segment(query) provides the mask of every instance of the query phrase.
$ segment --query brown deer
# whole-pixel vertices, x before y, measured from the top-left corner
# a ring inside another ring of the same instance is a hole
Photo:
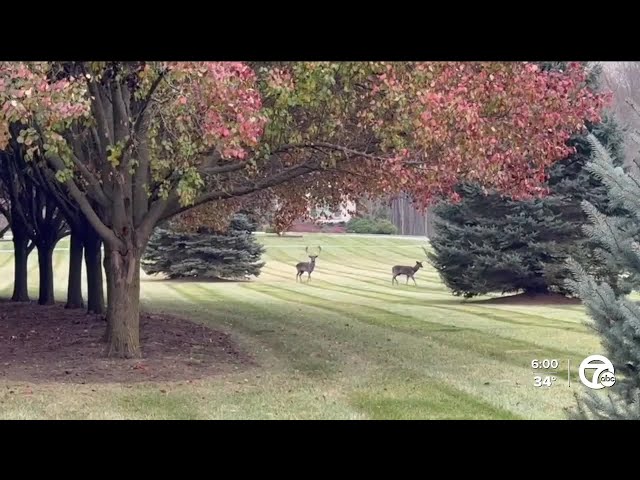
[[[319,255],[322,247],[318,246],[318,255],[313,255],[309,254],[309,247],[307,246],[305,250],[311,260],[308,262],[301,262],[296,265],[297,272],[296,279],[297,282],[299,278],[301,282],[302,281],[301,277],[305,271],[308,275],[308,282],[310,279],[310,274],[314,271],[316,259]]]
[[[397,265],[392,268],[392,286],[394,283],[398,283],[396,277],[400,275],[406,275],[407,279],[406,284],[408,284],[409,277],[413,280],[415,285],[417,286],[414,276],[417,271],[421,268],[423,268],[422,262],[416,260],[416,265],[412,267],[408,266]]]

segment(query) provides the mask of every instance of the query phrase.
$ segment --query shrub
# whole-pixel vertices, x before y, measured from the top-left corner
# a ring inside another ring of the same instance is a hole
[[[393,223],[385,219],[372,220],[367,218],[352,218],[347,224],[347,232],[359,234],[397,234],[397,229]]]

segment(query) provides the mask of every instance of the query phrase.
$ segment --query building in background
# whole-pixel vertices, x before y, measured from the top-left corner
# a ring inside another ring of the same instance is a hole
[[[326,208],[320,208],[310,209],[309,213],[312,219],[321,224],[342,223],[348,222],[356,211],[356,206],[355,202],[349,201],[345,201],[338,210],[333,210]]]

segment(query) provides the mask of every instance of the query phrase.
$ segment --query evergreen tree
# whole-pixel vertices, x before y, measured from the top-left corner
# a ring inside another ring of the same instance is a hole
[[[577,410],[572,413],[579,418],[626,419],[640,419],[640,306],[627,293],[640,290],[640,175],[631,171],[625,172],[619,165],[613,153],[592,137],[594,152],[593,161],[586,167],[606,185],[610,204],[620,207],[629,214],[620,216],[608,213],[588,201],[583,202],[583,207],[589,218],[589,223],[585,228],[586,234],[599,246],[595,251],[595,257],[603,267],[608,269],[611,275],[619,279],[625,293],[618,293],[609,282],[600,280],[589,274],[587,266],[572,258],[568,263],[574,276],[567,281],[567,286],[580,297],[592,322],[592,326],[601,337],[606,356],[614,365],[616,381],[607,391],[590,391],[579,401]]]
[[[548,195],[543,198],[518,201],[490,192],[483,192],[478,186],[463,184],[458,187],[460,203],[440,202],[434,209],[435,218],[429,258],[445,283],[455,295],[462,295],[468,298],[493,292],[508,293],[523,291],[529,293],[541,293],[552,291],[565,295],[570,293],[564,281],[569,276],[566,261],[570,255],[585,265],[591,265],[588,270],[598,278],[606,278],[614,289],[619,289],[617,279],[609,277],[607,270],[592,260],[593,245],[581,229],[587,218],[581,207],[581,201],[586,200],[604,211],[611,213],[604,185],[584,168],[590,158],[592,147],[586,134],[572,137],[569,143],[577,149],[574,154],[554,164],[548,171]],[[623,132],[613,118],[606,117],[601,123],[587,126],[590,133],[614,153],[616,165],[622,165]],[[593,68],[590,73],[591,88],[597,88],[598,68]],[[563,69],[562,62],[548,62],[543,64],[544,69]]]
[[[548,291],[548,282],[545,276],[545,262],[551,262],[552,258],[549,252],[553,247],[552,242],[554,237],[562,234],[567,227],[540,201],[520,202],[502,198],[496,194],[484,194],[479,187],[472,185],[461,185],[458,190],[462,200],[458,203],[443,202],[435,207],[434,233],[431,239],[432,252],[428,253],[430,261],[438,271],[443,281],[454,295],[463,295],[467,298],[492,292],[509,293],[523,290],[531,293]]]
[[[237,213],[232,219],[225,232],[217,232],[210,228],[202,227],[195,232],[184,232],[169,225],[156,228],[143,257],[142,266],[148,275],[161,273],[170,278],[195,278],[204,280],[217,279],[247,279],[252,276],[258,277],[265,263],[260,260],[265,248],[258,243],[253,233],[256,226],[249,216]]]

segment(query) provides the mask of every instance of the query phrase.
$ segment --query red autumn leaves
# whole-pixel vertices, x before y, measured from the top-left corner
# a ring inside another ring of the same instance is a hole
[[[322,200],[334,204],[348,197],[409,192],[420,203],[426,203],[435,195],[452,193],[452,189],[459,181],[473,181],[517,198],[540,193],[546,167],[572,152],[565,142],[581,129],[585,120],[597,121],[608,96],[590,91],[585,84],[586,75],[583,66],[571,63],[564,72],[546,72],[529,63],[461,62],[388,63],[371,61],[356,67],[365,72],[356,84],[358,94],[345,94],[345,111],[335,110],[335,105],[316,101],[327,93],[326,86],[315,95],[308,81],[304,84],[305,94],[296,97],[295,114],[290,117],[286,128],[296,130],[295,120],[317,136],[303,139],[309,144],[338,140],[342,146],[355,148],[360,130],[376,137],[365,157],[352,154],[337,158],[338,165],[271,188],[261,194],[279,197],[289,218],[305,210],[304,205]],[[148,65],[137,72],[141,85],[149,87],[162,71],[165,78],[155,92],[150,132],[154,154],[163,168],[188,167],[201,155],[214,152],[231,161],[252,159],[263,145],[265,128],[280,121],[266,107],[256,71],[242,62],[173,62]],[[8,142],[10,123],[20,121],[32,129],[24,134],[30,144],[53,146],[66,142],[62,135],[73,120],[82,124],[89,115],[89,94],[84,77],[49,81],[46,63],[0,63],[0,149]],[[272,68],[266,82],[272,90],[294,92],[303,83],[287,64]],[[310,128],[308,119],[323,109],[332,110],[333,129]],[[254,162],[249,177],[254,181],[274,173],[273,163],[262,169]],[[287,169],[308,157],[291,152],[283,162]],[[327,103],[344,94],[337,88],[327,96]],[[332,83],[338,86],[349,83],[337,76]],[[323,64],[312,65],[320,71]],[[272,152],[279,145],[269,145]]]

